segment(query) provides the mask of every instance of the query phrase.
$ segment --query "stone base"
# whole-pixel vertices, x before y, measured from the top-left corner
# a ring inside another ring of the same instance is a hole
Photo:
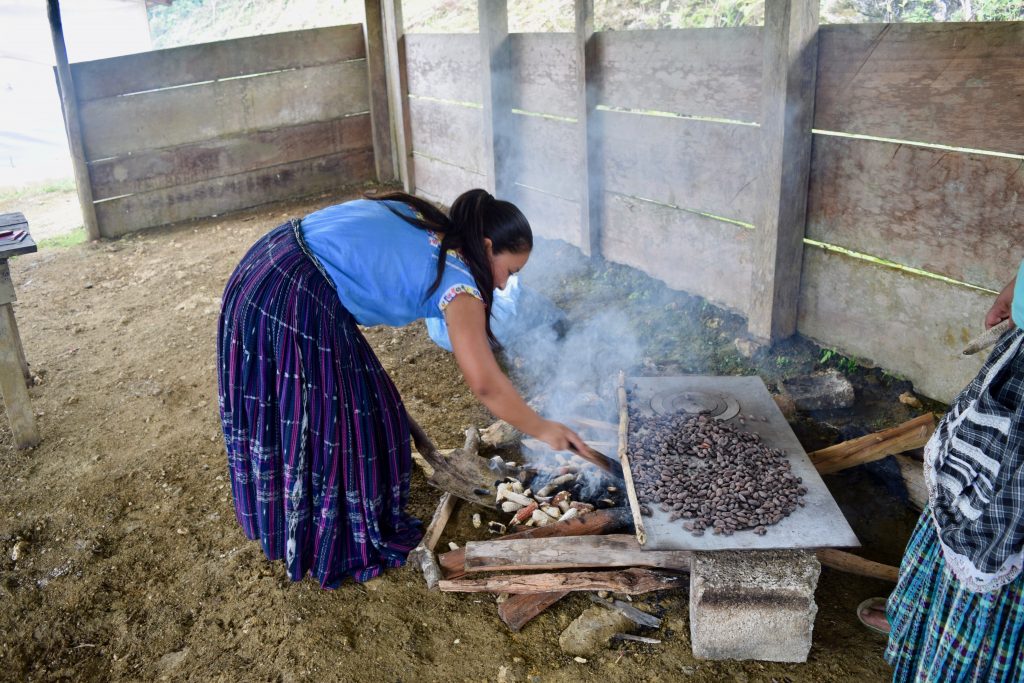
[[[695,553],[692,561],[690,591],[690,628],[693,653],[696,658],[719,660],[727,659],[790,662],[805,662],[810,648],[814,621],[817,610],[814,595],[821,566],[812,551],[727,551],[710,553]]]

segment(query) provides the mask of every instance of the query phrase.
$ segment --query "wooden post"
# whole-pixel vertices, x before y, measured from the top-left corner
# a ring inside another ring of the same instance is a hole
[[[378,182],[394,182],[396,175],[395,162],[393,156],[392,131],[386,70],[385,65],[385,50],[382,8],[382,0],[364,0],[365,11],[364,32],[370,100],[370,113],[376,171]]]
[[[93,241],[101,237],[93,201],[91,182],[83,145],[77,98],[66,50],[60,13],[59,0],[47,0],[47,10],[56,61],[57,84],[61,99],[62,107],[77,190],[84,224],[88,237]]]
[[[762,157],[759,162],[763,168],[760,219],[757,225],[748,330],[755,337],[770,343],[784,339],[796,332],[798,303],[811,155],[819,8],[817,0],[766,0],[765,12],[762,105]]]
[[[511,124],[512,95],[511,62],[508,38],[508,23],[507,0],[478,0],[479,31],[481,44],[481,73],[483,112],[484,152],[484,171],[487,177],[488,189],[499,198],[506,199],[511,196],[512,182],[506,170],[511,151],[508,132]]]
[[[577,139],[582,151],[581,157],[583,164],[579,191],[580,211],[580,248],[587,256],[599,256],[601,252],[600,243],[601,236],[603,177],[601,172],[600,139],[592,114],[597,104],[595,91],[591,84],[595,82],[594,73],[600,62],[596,50],[596,42],[592,39],[594,34],[594,0],[574,0],[575,16],[577,75]]]
[[[408,94],[408,83],[404,28],[402,9],[402,0],[381,0],[383,7],[383,27],[384,53],[387,76],[389,106],[394,135],[394,143],[393,155],[396,163],[398,177],[402,182],[404,190],[409,193],[415,193],[415,179],[412,160],[412,141]]]

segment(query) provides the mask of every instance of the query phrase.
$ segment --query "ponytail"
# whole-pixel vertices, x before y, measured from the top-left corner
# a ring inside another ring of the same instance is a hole
[[[377,201],[397,201],[407,204],[418,213],[414,216],[406,215],[389,204],[385,204],[391,211],[407,222],[419,228],[443,233],[436,277],[428,291],[428,295],[434,293],[441,284],[446,263],[446,255],[449,250],[458,250],[467,265],[484,300],[486,332],[492,346],[499,346],[490,328],[490,316],[493,299],[494,281],[490,260],[484,239],[491,239],[492,255],[506,252],[521,253],[531,250],[533,246],[532,232],[528,222],[520,210],[512,203],[496,199],[484,189],[473,189],[463,193],[453,202],[447,215],[432,204],[421,198],[399,191],[371,195],[367,193],[366,198]]]

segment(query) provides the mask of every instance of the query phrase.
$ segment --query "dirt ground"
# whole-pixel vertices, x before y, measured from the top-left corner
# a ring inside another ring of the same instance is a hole
[[[34,451],[15,451],[5,420],[0,433],[0,680],[444,681],[883,681],[889,678],[881,639],[858,625],[853,610],[863,598],[886,594],[889,585],[824,569],[818,587],[814,645],[806,665],[699,661],[690,656],[686,590],[635,597],[664,619],[659,645],[620,643],[581,664],[559,650],[558,634],[591,603],[582,595],[570,596],[515,634],[499,621],[491,595],[427,593],[419,573],[408,567],[391,571],[372,583],[324,591],[312,580],[290,584],[280,563],[268,563],[257,543],[246,540],[234,518],[216,406],[215,335],[219,296],[231,269],[254,240],[274,225],[339,199],[324,197],[145,233],[117,241],[77,245],[17,258],[10,264],[19,299],[16,312],[26,352],[38,382],[30,391],[43,441]],[[670,315],[678,318],[678,336],[650,340],[648,371],[688,371],[700,365],[721,372],[759,372],[769,383],[820,366],[820,349],[803,341],[745,360],[730,345],[739,323],[710,306],[670,292],[629,269],[595,266],[593,278],[561,283],[559,303],[566,304],[588,286],[659,293],[635,297],[637,316]],[[461,381],[454,359],[431,343],[420,324],[401,329],[373,328],[366,332],[411,410],[440,447],[460,446],[463,428],[492,422]],[[872,558],[896,564],[914,518],[884,478],[884,466],[826,479]],[[858,408],[844,413],[797,417],[793,425],[808,451],[863,430],[891,426],[915,414],[894,398],[910,385],[875,371],[849,368],[858,390]],[[484,537],[469,522],[473,510],[460,506],[440,545]],[[439,495],[416,473],[410,510],[428,521]],[[568,251],[551,244],[546,258],[569,258]]]

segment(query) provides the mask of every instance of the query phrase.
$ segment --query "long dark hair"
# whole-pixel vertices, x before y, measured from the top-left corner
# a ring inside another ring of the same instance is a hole
[[[492,254],[496,255],[504,252],[521,253],[530,251],[533,246],[532,230],[526,218],[515,205],[507,201],[496,199],[484,189],[473,189],[465,192],[454,200],[447,215],[433,204],[421,198],[399,191],[365,194],[366,198],[377,201],[397,201],[411,206],[419,215],[410,216],[386,204],[391,211],[407,222],[421,229],[443,233],[435,280],[428,291],[428,295],[434,293],[440,285],[446,264],[445,256],[450,249],[458,250],[469,269],[484,300],[486,317],[486,332],[492,345],[498,345],[490,327],[490,316],[493,299],[494,281],[484,239],[491,239]]]

